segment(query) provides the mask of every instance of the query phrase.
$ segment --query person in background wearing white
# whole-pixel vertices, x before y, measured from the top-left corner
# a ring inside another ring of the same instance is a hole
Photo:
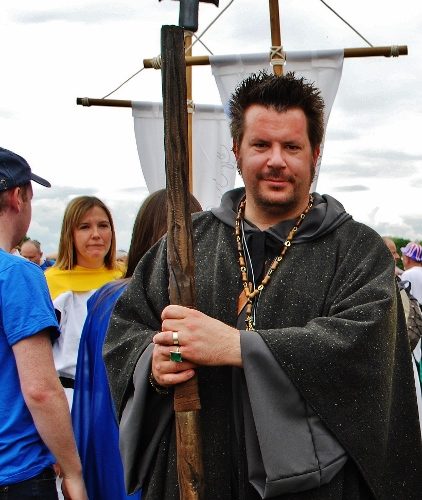
[[[53,266],[46,270],[45,275],[56,312],[60,319],[60,327],[62,334],[54,346],[53,353],[57,371],[67,396],[70,408],[72,404],[74,381],[79,343],[87,313],[87,301],[96,290],[105,284],[121,277],[123,273],[116,263],[116,240],[111,212],[101,200],[93,196],[80,196],[71,200],[65,210],[61,231],[57,260]]]
[[[402,260],[405,271],[402,273],[401,278],[404,281],[409,281],[411,285],[411,294],[418,300],[419,304],[422,304],[422,246],[417,243],[411,242],[401,249],[402,255]]]

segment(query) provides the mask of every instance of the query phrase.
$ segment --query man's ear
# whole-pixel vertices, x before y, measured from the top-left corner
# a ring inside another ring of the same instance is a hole
[[[9,201],[9,206],[16,211],[20,212],[20,208],[22,204],[22,191],[20,187],[16,187],[9,190],[8,189]]]
[[[320,145],[319,145],[315,147],[312,154],[313,158],[313,164],[315,168],[316,168],[319,156],[320,156]]]
[[[238,148],[238,144],[233,140],[232,150],[235,156],[236,160],[238,160],[239,154]]]

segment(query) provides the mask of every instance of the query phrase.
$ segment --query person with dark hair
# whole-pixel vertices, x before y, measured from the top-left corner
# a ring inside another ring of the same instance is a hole
[[[124,279],[109,283],[100,288],[88,301],[88,313],[84,326],[79,347],[72,412],[72,419],[77,445],[81,458],[87,490],[90,500],[120,500],[139,498],[140,494],[126,495],[125,491],[122,465],[118,447],[118,427],[109,389],[104,365],[102,358],[102,350],[109,319],[115,302],[123,292],[131,278],[140,259],[167,231],[167,199],[165,190],[160,190],[149,195],[142,204],[135,219],[128,256],[128,266]],[[202,209],[196,199],[191,196],[191,212],[197,212]],[[113,481],[105,481],[108,477],[113,477]]]
[[[339,202],[327,194],[309,193],[323,136],[323,100],[316,86],[290,73],[280,77],[261,72],[246,79],[236,89],[230,103],[233,148],[245,187],[226,192],[219,207],[193,217],[196,297],[195,309],[169,304],[166,238],[144,256],[124,294],[118,299],[110,321],[103,354],[120,425],[120,444],[128,492],[142,487],[143,499],[179,499],[172,387],[197,375],[201,405],[200,415],[205,499],[252,500],[263,498],[290,500],[417,500],[422,490],[422,449],[413,376],[405,321],[394,280],[394,261],[378,233],[352,219]]]
[[[87,500],[79,458],[74,440],[66,397],[55,370],[51,344],[60,334],[55,314],[43,273],[39,266],[9,253],[25,235],[31,220],[32,181],[49,188],[49,182],[33,173],[25,159],[9,150],[0,147],[0,363],[1,369],[0,414],[0,498],[11,500],[38,499],[53,500],[58,498],[56,488],[56,474],[53,466],[57,463],[63,477],[63,490],[67,498],[73,500]]]
[[[54,346],[53,350],[56,367],[71,407],[72,403],[74,380],[79,342],[87,312],[86,305],[88,299],[99,287],[122,276],[122,272],[116,264],[116,239],[113,221],[111,213],[107,206],[99,199],[93,196],[80,196],[71,200],[65,210],[61,230],[57,259],[54,265],[44,272],[56,312],[60,320],[60,326],[62,334]]]

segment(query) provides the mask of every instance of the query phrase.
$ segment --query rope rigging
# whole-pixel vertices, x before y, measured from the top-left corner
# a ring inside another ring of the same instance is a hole
[[[228,4],[224,8],[211,22],[204,30],[199,36],[198,36],[193,33],[192,34],[195,38],[191,45],[184,50],[187,52],[199,41],[212,56],[214,54],[208,48],[202,41],[201,39],[203,36],[220,17],[226,12],[229,7],[233,4],[234,0],[230,0]],[[114,93],[145,69],[145,67],[143,67],[137,71],[116,88],[101,98],[104,99],[108,97]],[[153,58],[153,69],[161,69],[161,56],[159,55]]]
[[[234,0],[229,0],[228,4],[223,9],[209,24],[198,37],[195,33],[191,33],[195,39],[190,46],[185,49],[186,53],[197,43],[201,43],[206,50],[213,56],[213,53],[205,44],[201,39],[204,35],[217,21],[227,10],[234,2]],[[351,29],[363,40],[371,47],[374,47],[368,40],[326,2],[324,0],[320,0],[323,5],[325,6],[331,11]],[[271,64],[285,65],[285,57],[283,52],[282,54],[282,47],[273,47],[272,49],[275,53],[272,55],[276,56]],[[129,77],[122,83],[113,90],[100,99],[105,99],[107,98],[121,88],[132,79],[143,71],[146,68],[143,66]],[[152,67],[155,69],[161,69],[161,56],[159,55],[152,58]],[[391,52],[391,56],[395,57],[399,56],[397,47],[392,47]]]

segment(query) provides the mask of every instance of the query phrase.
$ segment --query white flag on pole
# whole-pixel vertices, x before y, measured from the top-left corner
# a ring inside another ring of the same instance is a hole
[[[231,150],[231,141],[228,122],[221,105],[205,105],[197,104],[193,116],[192,137],[193,147],[193,193],[200,203],[204,210],[218,205],[223,193],[234,186],[236,170],[236,162]],[[149,192],[166,187],[165,168],[163,118],[162,103],[134,102],[132,108],[137,146],[143,173]]]

